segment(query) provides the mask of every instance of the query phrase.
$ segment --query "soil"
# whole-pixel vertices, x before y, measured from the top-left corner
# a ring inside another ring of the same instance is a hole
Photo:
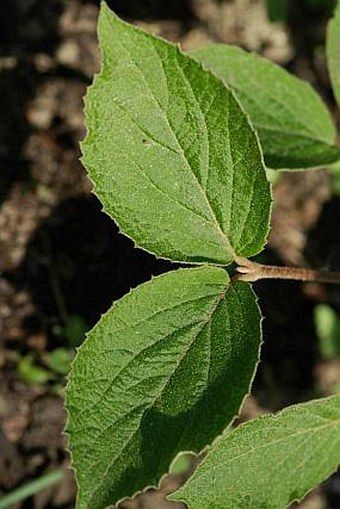
[[[118,232],[117,226],[101,210],[100,203],[91,192],[91,184],[79,160],[79,141],[85,136],[82,98],[100,64],[95,30],[99,2],[87,0],[4,0],[0,17],[0,166],[0,452],[0,496],[61,466],[64,473],[63,481],[16,505],[15,509],[74,508],[75,484],[65,447],[63,397],[64,375],[57,374],[41,383],[29,383],[22,370],[27,359],[34,359],[34,365],[46,370],[48,355],[58,347],[73,348],[82,342],[84,331],[91,328],[116,299],[153,275],[172,270],[173,265],[134,248],[132,242]],[[261,53],[311,82],[325,99],[335,119],[339,123],[326,69],[323,48],[328,11],[323,7],[307,8],[307,2],[292,2],[292,11],[285,24],[268,21],[264,0],[111,0],[110,4],[119,15],[188,49],[213,41],[235,44]],[[327,303],[340,313],[340,292],[337,288],[288,282],[255,284],[265,319],[263,356],[252,394],[245,404],[240,420],[250,419],[262,413],[319,395],[329,395],[340,382],[340,362],[338,358],[326,361],[320,354],[313,316],[315,305],[320,302]],[[274,187],[275,202],[270,240],[263,257],[266,262],[335,269],[340,267],[340,198],[335,196],[327,170],[281,173]],[[185,474],[163,478],[160,491],[153,490],[122,504],[122,508],[178,508],[182,506],[163,501],[164,496],[184,480]],[[309,495],[299,507],[335,509],[340,506],[340,476],[335,474],[329,481]]]

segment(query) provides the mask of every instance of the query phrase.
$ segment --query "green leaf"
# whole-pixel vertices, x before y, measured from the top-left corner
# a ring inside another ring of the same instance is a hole
[[[264,416],[242,425],[223,437],[218,439],[206,457],[188,482],[170,498],[187,502],[189,509],[241,509],[249,508],[268,509],[282,509],[292,502],[299,500],[311,489],[328,477],[337,467],[340,462],[340,395],[290,407],[275,415]]]
[[[45,362],[52,371],[61,375],[65,375],[69,372],[70,364],[74,355],[73,351],[63,347],[60,347],[55,349],[51,352],[47,354]]]
[[[326,304],[318,304],[314,310],[314,319],[316,330],[319,340],[319,346],[321,355],[328,360],[340,355],[340,318],[337,312],[328,305]]]
[[[335,10],[335,14],[333,18],[329,23],[327,31],[327,42],[326,47],[329,70],[331,80],[334,94],[338,105],[340,108],[340,5],[339,2]]]
[[[340,159],[340,148],[333,146],[336,134],[329,112],[319,97],[309,84],[297,78],[268,60],[255,54],[249,53],[239,48],[220,44],[211,44],[189,54],[201,62],[228,85],[233,88],[238,98],[248,113],[253,124],[257,130],[264,153],[265,161],[268,166],[274,168],[302,168],[313,167],[330,163]]]
[[[269,20],[273,22],[282,21],[286,22],[288,18],[289,14],[290,4],[290,0],[267,0],[267,9]]]
[[[327,168],[331,178],[330,185],[333,196],[334,195],[339,197],[340,195],[340,161],[339,161],[331,165]]]
[[[86,119],[88,134],[82,146],[84,163],[95,185],[95,189],[107,213],[115,219],[123,232],[134,240],[139,246],[164,258],[192,263],[205,262],[222,265],[229,264],[237,256],[250,256],[262,250],[267,237],[271,199],[257,138],[246,116],[231,92],[220,81],[173,45],[123,22],[103,4],[99,20],[99,37],[103,58],[101,73],[96,78],[86,97]]]
[[[65,326],[63,330],[63,334],[68,341],[68,342],[71,347],[75,347],[80,346],[84,339],[86,333],[89,328],[86,322],[82,316],[78,315],[71,315],[67,317]]]
[[[169,467],[177,452],[190,450],[198,452],[232,421],[249,389],[258,360],[261,339],[259,311],[251,288],[245,283],[231,284],[227,272],[223,268],[205,266],[199,268],[183,269],[165,274],[139,287],[116,303],[89,334],[74,363],[67,391],[67,405],[69,416],[67,430],[70,436],[70,446],[78,482],[78,508],[100,509],[151,484],[156,484]]]
[[[20,376],[25,382],[33,384],[44,384],[53,378],[53,373],[37,365],[33,354],[26,354],[20,361],[17,367],[18,372]]]

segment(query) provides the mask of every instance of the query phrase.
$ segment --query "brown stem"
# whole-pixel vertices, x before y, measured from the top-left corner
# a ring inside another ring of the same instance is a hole
[[[238,280],[250,282],[254,282],[263,279],[277,279],[294,280],[336,284],[340,284],[340,273],[334,272],[325,272],[301,268],[285,267],[263,265],[238,256],[235,261],[239,265],[236,269],[239,274],[238,276]]]

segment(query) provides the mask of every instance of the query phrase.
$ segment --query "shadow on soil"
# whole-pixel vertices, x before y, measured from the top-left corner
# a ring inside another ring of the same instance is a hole
[[[132,288],[158,274],[170,270],[176,266],[166,261],[157,259],[152,255],[134,247],[133,242],[119,233],[116,225],[108,216],[101,211],[101,206],[98,200],[93,197],[73,198],[63,202],[41,226],[35,233],[28,245],[25,258],[15,273],[7,274],[8,278],[20,288],[29,291],[37,310],[37,316],[29,323],[35,323],[35,327],[49,329],[53,323],[63,321],[66,315],[75,315],[83,317],[88,327],[92,327],[115,300],[127,293]]]

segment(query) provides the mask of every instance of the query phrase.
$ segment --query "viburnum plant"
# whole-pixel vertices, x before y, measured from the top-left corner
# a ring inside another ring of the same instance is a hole
[[[88,335],[73,364],[67,389],[69,445],[78,483],[77,508],[102,509],[151,485],[156,485],[180,451],[207,452],[192,477],[169,499],[184,502],[190,509],[283,508],[302,497],[336,469],[340,461],[340,395],[288,407],[275,415],[266,415],[231,429],[231,425],[250,389],[259,359],[261,342],[261,315],[250,282],[268,277],[339,282],[339,275],[301,269],[270,267],[248,260],[264,248],[268,234],[272,198],[265,167],[290,169],[318,166],[340,160],[340,148],[334,145],[336,132],[327,109],[310,86],[267,60],[234,47],[213,44],[187,55],[174,45],[123,22],[102,3],[98,29],[103,65],[86,97],[87,137],[82,145],[83,160],[105,210],[138,246],[163,258],[193,266],[166,273],[143,284],[115,303]],[[328,58],[335,96],[340,102],[340,7],[328,30]],[[232,279],[226,269],[234,263],[236,270]]]

